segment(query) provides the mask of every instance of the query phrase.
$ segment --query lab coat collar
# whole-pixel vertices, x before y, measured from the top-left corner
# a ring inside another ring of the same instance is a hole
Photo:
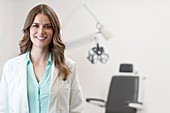
[[[18,61],[20,65],[19,67],[23,69],[21,69],[21,74],[23,78],[25,84],[26,82],[27,84],[27,75],[25,74],[27,74],[26,70],[27,60],[27,55],[26,57],[27,54],[26,53],[18,57],[21,57],[20,61],[19,59]],[[59,74],[59,71],[55,66],[53,61],[52,67],[51,78],[50,89],[56,80]],[[27,88],[27,86],[24,87]]]

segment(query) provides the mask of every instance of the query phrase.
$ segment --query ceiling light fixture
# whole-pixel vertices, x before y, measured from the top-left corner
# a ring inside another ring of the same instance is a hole
[[[98,42],[95,47],[94,47],[90,50],[89,50],[87,59],[93,64],[95,64],[99,61],[102,63],[106,63],[107,62],[109,58],[109,54],[108,53],[107,54],[105,50],[101,45],[100,47]]]

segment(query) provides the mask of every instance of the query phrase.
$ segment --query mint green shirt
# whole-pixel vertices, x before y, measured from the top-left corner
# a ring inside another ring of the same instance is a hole
[[[27,87],[28,101],[29,109],[29,113],[48,113],[49,98],[50,94],[50,82],[51,76],[52,62],[51,53],[49,59],[48,58],[48,62],[46,66],[46,70],[42,78],[39,82],[39,84],[35,76],[34,69],[33,70],[33,65],[30,59],[30,52],[27,52]]]

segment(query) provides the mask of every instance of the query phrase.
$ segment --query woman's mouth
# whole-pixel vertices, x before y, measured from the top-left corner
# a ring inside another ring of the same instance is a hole
[[[35,37],[39,40],[44,40],[48,37],[42,36],[37,36]]]

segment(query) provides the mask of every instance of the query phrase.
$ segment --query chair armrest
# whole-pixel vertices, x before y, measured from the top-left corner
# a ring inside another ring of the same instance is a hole
[[[128,105],[129,107],[139,109],[143,109],[143,103],[139,102],[129,102]]]
[[[88,102],[92,104],[96,105],[100,107],[105,107],[106,103],[105,101],[101,99],[92,98],[88,98],[87,97],[86,102]],[[97,103],[96,104],[96,102],[97,102]]]

